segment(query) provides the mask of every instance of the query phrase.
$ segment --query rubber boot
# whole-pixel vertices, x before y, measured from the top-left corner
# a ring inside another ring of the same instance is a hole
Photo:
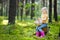
[[[36,32],[36,36],[39,37],[39,32]]]
[[[41,38],[45,36],[45,34],[43,30],[41,33],[41,37],[40,35]]]

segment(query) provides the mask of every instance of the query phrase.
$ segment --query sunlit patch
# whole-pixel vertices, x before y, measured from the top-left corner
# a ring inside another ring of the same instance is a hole
[[[23,23],[17,23],[18,25],[23,26],[27,26],[27,24]]]
[[[32,25],[34,23],[28,22],[27,23],[28,25]]]
[[[28,22],[24,23],[20,22],[21,23],[16,23],[19,25],[25,27],[23,26],[34,25],[36,24]]]
[[[9,24],[8,23],[8,20],[3,20],[2,24],[5,25]]]
[[[27,24],[31,24],[30,25],[34,23],[27,22]]]

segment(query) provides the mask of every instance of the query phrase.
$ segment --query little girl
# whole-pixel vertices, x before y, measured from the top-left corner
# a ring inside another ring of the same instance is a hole
[[[39,25],[36,27],[36,36],[37,36],[44,37],[45,35],[44,30],[43,32],[42,28],[47,27],[48,19],[48,15],[47,8],[45,7],[43,7],[42,10],[41,18],[37,18],[39,19],[36,21],[35,20],[35,24]],[[41,36],[40,35],[41,33]]]

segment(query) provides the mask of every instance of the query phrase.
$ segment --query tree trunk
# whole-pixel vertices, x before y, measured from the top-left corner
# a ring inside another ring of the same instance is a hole
[[[18,21],[19,19],[19,0],[16,0],[16,14]]]
[[[49,0],[49,22],[52,22],[52,0]]]
[[[48,0],[45,1],[45,5],[47,8],[48,2],[47,4]]]
[[[26,18],[29,14],[29,10],[30,9],[26,8]],[[28,1],[27,3],[28,0],[25,0],[27,6]]]
[[[4,1],[0,0],[1,9],[0,10],[0,16],[3,16],[3,2]]]
[[[35,0],[31,0],[32,3],[31,8],[31,19],[33,19],[34,15],[35,5],[33,5],[35,2]]]
[[[41,0],[43,1],[43,7],[45,7],[45,0]]]
[[[57,0],[54,0],[54,17],[55,21],[58,21],[57,14]]]
[[[24,0],[21,0],[22,5],[21,6],[21,14],[20,12],[21,17],[21,21],[22,21],[23,15],[23,6]]]
[[[10,0],[9,11],[9,24],[15,24],[15,20],[16,12],[16,0]]]

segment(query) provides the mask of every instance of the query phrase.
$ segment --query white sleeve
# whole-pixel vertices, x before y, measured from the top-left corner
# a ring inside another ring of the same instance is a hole
[[[38,24],[39,23],[36,19],[35,23]]]

